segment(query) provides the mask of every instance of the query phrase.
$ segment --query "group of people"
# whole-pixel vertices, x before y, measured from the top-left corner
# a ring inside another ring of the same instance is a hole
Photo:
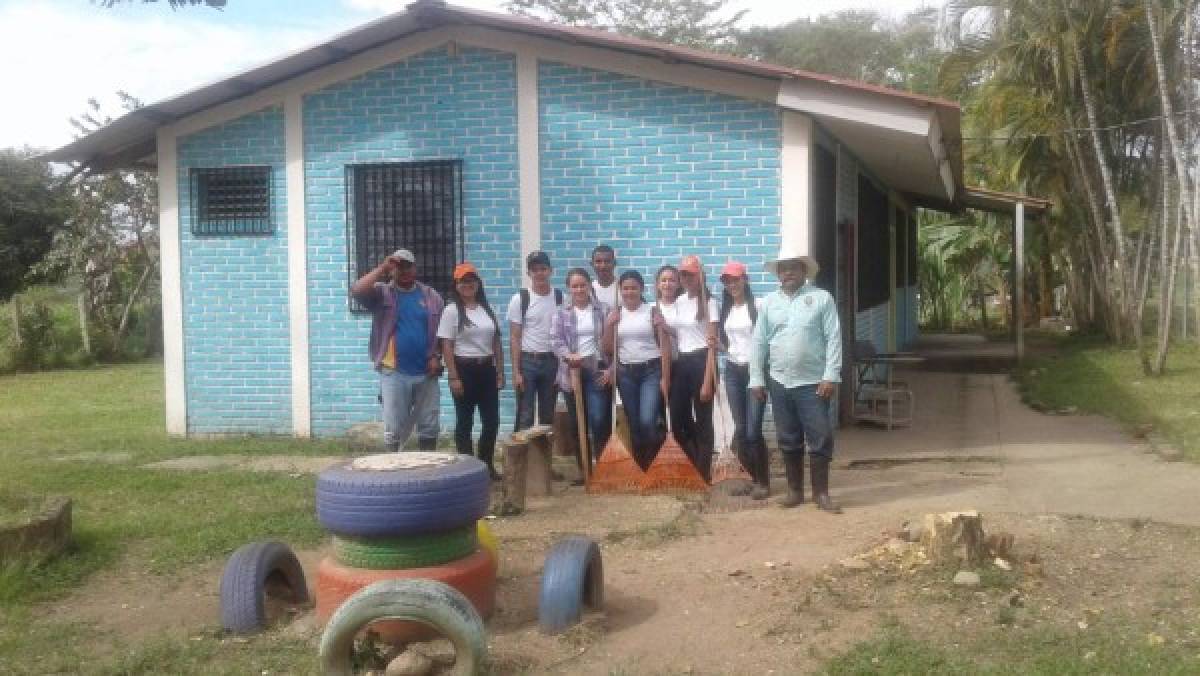
[[[758,501],[770,496],[768,452],[762,430],[766,403],[770,399],[789,488],[779,503],[789,508],[804,502],[804,453],[808,451],[813,501],[821,511],[841,512],[828,493],[833,444],[830,404],[841,375],[841,339],[836,308],[831,294],[806,282],[818,272],[816,262],[807,256],[783,252],[766,266],[778,279],[779,289],[756,299],[744,263],[729,260],[722,269],[720,300],[712,295],[699,257],[685,255],[678,265],[662,265],[653,276],[651,293],[641,273],[631,269],[617,274],[616,251],[601,244],[591,251],[591,270],[572,266],[563,277],[565,292],[552,286],[553,266],[545,251],[531,252],[524,262],[530,285],[512,296],[503,317],[509,328],[512,384],[518,396],[515,430],[552,423],[558,392],[564,393],[570,416],[584,416],[593,454],[598,456],[612,433],[614,386],[628,419],[634,459],[645,470],[670,432],[705,479],[711,481],[714,448],[713,403],[722,380],[734,423],[733,448],[753,481],[745,492]],[[355,282],[351,294],[374,315],[368,353],[380,377],[385,445],[397,452],[415,429],[418,449],[433,450],[439,433],[439,381],[445,371],[456,409],[455,443],[459,453],[471,454],[475,414],[483,426],[474,450],[495,478],[494,453],[499,427],[499,393],[506,385],[501,323],[489,302],[479,270],[467,261],[453,269],[453,287],[445,298],[416,279],[417,261],[411,252],[401,248]],[[576,411],[575,386],[580,387],[584,411]]]

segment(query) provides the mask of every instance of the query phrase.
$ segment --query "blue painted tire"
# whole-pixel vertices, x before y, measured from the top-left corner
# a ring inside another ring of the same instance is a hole
[[[579,622],[585,605],[593,609],[599,609],[603,604],[603,568],[600,550],[595,541],[584,536],[572,535],[557,542],[547,555],[543,568],[538,613],[540,630],[547,634],[558,634]]]
[[[488,657],[486,636],[483,621],[468,599],[452,587],[438,581],[422,579],[380,580],[360,590],[344,602],[330,619],[321,638],[319,652],[323,673],[329,676],[352,676],[352,654],[356,635],[365,627],[378,620],[399,620],[417,622],[430,627],[454,645],[456,657],[451,676],[475,676],[486,672]]]
[[[265,610],[265,599],[268,579],[277,580],[285,584],[289,591],[290,601],[296,603],[306,603],[309,598],[304,572],[296,556],[286,544],[273,541],[264,541],[246,544],[235,551],[228,560],[221,576],[219,594],[221,623],[224,629],[237,634],[255,633],[265,628],[268,621]]]
[[[324,528],[338,535],[366,537],[402,537],[441,532],[474,525],[489,509],[491,484],[486,465],[472,456],[424,453],[424,457],[444,456],[436,466],[385,470],[355,469],[355,461],[340,462],[318,474],[316,490],[317,518]]]

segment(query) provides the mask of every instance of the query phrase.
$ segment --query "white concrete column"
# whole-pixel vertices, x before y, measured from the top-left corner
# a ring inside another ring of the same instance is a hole
[[[162,127],[157,134],[157,156],[159,191],[160,261],[164,363],[166,429],[170,436],[187,436],[187,412],[182,290],[177,151],[177,137],[171,127]]]
[[[518,50],[516,54],[518,173],[519,183],[519,214],[521,253],[520,270],[524,271],[524,261],[527,254],[541,247],[540,172],[539,111],[538,84],[538,60],[530,50]]]
[[[784,249],[805,254],[813,252],[810,206],[812,185],[811,172],[813,136],[813,127],[811,119],[800,113],[784,110],[782,114],[782,146],[781,167],[782,207],[781,242]]]
[[[1022,316],[1023,312],[1024,286],[1024,272],[1025,268],[1024,255],[1024,205],[1022,201],[1017,201],[1015,208],[1015,235],[1014,239],[1015,257],[1015,275],[1013,313],[1016,343],[1016,357],[1018,362],[1023,360],[1025,352]]]
[[[303,102],[300,93],[288,95],[284,102],[287,217],[289,319],[293,434],[300,437],[311,437],[311,394],[308,303],[307,250],[305,206],[303,133]]]

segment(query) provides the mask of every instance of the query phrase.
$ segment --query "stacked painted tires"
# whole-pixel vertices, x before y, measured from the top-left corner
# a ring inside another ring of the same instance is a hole
[[[467,598],[482,617],[489,617],[495,606],[497,561],[493,551],[480,545],[477,522],[488,510],[491,484],[485,464],[471,456],[425,452],[409,452],[369,456],[332,465],[318,475],[316,497],[318,521],[333,534],[333,555],[319,563],[316,582],[316,612],[321,623],[327,622],[347,599],[366,586],[385,580],[427,579],[445,583]],[[370,629],[391,641],[424,640],[432,635],[428,628],[412,622],[390,620],[373,623]]]

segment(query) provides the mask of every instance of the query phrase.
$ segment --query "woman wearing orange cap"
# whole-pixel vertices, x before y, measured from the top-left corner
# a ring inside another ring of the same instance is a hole
[[[748,281],[746,265],[731,260],[723,267],[720,278],[724,288],[720,310],[718,328],[720,346],[727,354],[725,365],[725,387],[735,427],[733,445],[743,466],[751,475],[754,485],[748,494],[755,500],[765,499],[769,493],[768,452],[762,431],[766,402],[753,397],[748,390],[750,353],[753,331],[760,303],[756,301]]]
[[[673,434],[706,481],[711,480],[711,465],[714,442],[712,401],[715,391],[715,360],[709,358],[717,343],[716,323],[718,319],[717,305],[705,283],[703,270],[698,256],[684,256],[678,269],[668,266],[661,268],[656,278],[659,309],[672,335],[676,350],[672,366],[668,407]]]
[[[499,478],[494,466],[494,450],[499,424],[499,390],[504,387],[503,356],[499,326],[487,300],[482,280],[472,263],[462,262],[453,271],[454,288],[450,293],[438,327],[437,336],[441,339],[443,356],[448,372],[450,388],[453,395],[456,413],[455,442],[459,453],[470,454],[475,408],[479,409],[482,429],[478,442],[477,457],[485,463],[493,480]]]

